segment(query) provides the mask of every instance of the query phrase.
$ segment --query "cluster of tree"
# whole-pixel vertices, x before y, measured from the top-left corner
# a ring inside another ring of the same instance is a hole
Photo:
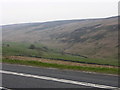
[[[41,55],[44,53],[42,52],[47,52],[48,48],[44,46],[45,47],[37,47],[33,44],[32,44],[27,48],[32,49],[36,49],[34,50],[39,51],[37,52]]]
[[[31,44],[29,47],[29,49],[36,49],[35,45]]]
[[[47,51],[48,49],[48,48],[44,46],[45,47],[37,47],[33,44],[32,43],[29,47],[29,49],[34,49],[38,50]]]
[[[3,44],[3,46],[10,47],[10,45],[8,44]]]

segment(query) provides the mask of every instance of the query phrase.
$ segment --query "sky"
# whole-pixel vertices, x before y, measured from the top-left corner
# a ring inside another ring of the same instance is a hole
[[[59,20],[63,20],[80,19],[97,18],[103,18],[107,17],[116,16],[118,15],[118,1],[120,0],[1,0],[0,3],[0,25],[14,24],[21,23],[41,22],[52,21]]]

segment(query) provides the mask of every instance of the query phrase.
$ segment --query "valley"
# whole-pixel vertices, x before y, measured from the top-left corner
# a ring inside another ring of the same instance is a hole
[[[44,61],[48,60],[50,64],[50,59],[53,64],[58,64],[57,62],[61,61],[64,66],[63,61],[70,63],[78,63],[77,65],[81,66],[88,65],[92,66],[96,65],[112,67],[119,67],[118,60],[118,47],[119,49],[118,40],[118,29],[119,23],[117,22],[118,18],[118,16],[114,16],[116,17],[103,18],[95,19],[71,20],[66,20],[56,21],[37,23],[26,23],[18,24],[6,25],[2,26],[2,36],[3,34],[2,43],[2,50],[3,60],[10,59],[20,60],[22,58],[27,57],[26,60],[29,58],[33,58],[41,60],[45,63]],[[10,58],[12,57],[17,57],[15,58]],[[17,58],[20,57],[22,57],[21,58]]]

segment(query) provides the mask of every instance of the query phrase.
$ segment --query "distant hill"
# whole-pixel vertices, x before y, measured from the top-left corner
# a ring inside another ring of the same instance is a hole
[[[39,23],[26,23],[20,24],[6,25],[2,26],[2,32],[3,38],[2,36],[3,42],[7,41],[12,42],[25,42],[36,43],[40,43],[46,46],[59,49],[66,53],[77,54],[92,58],[110,58],[117,59],[118,55],[118,18],[117,16],[115,17],[103,18],[95,19],[91,19],[73,20],[67,20],[55,21]]]

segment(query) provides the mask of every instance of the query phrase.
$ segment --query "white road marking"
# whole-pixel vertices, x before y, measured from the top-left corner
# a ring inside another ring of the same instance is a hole
[[[100,88],[113,89],[117,89],[115,88],[120,89],[117,87],[109,86],[96,84],[84,82],[76,81],[64,79],[54,78],[45,76],[41,76],[28,74],[15,72],[7,71],[0,70],[0,73],[9,74],[21,76],[28,77],[41,79],[55,81],[60,82],[73,84],[87,86]]]
[[[12,90],[4,87],[0,87],[0,90]]]
[[[0,87],[1,90],[3,87]]]

